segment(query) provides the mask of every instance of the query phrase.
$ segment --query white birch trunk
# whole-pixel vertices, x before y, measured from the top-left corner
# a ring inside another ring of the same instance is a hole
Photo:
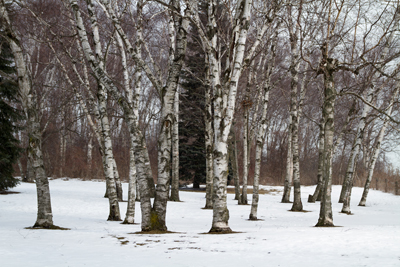
[[[213,130],[212,119],[213,115],[212,106],[212,91],[211,87],[210,80],[206,78],[208,82],[205,92],[205,114],[204,118],[205,122],[205,143],[206,149],[205,147],[206,153],[206,200],[205,209],[213,209],[213,134],[214,136]],[[208,74],[209,76],[212,74]]]
[[[325,139],[324,135],[324,124],[322,119],[319,125],[320,131],[319,137],[318,156],[318,168],[317,177],[318,183],[313,195],[309,195],[309,201],[307,201],[313,203],[316,201],[320,201],[321,199],[321,191],[323,187],[323,171],[324,165],[323,167],[324,161],[324,143]]]
[[[65,164],[65,155],[64,151],[65,145],[64,147],[65,141],[64,142],[65,138],[64,139],[63,133],[60,133],[60,164],[59,173],[59,177],[63,177],[63,167]]]
[[[235,196],[234,200],[240,200],[240,188],[238,170],[238,166],[237,151],[235,133],[233,129],[233,127],[231,127],[231,131],[229,137],[229,159],[231,163],[233,174],[234,183],[235,189]]]
[[[220,73],[216,65],[217,60],[212,53],[208,55],[210,59],[210,68],[212,75],[212,83],[214,98],[214,174],[213,186],[214,190],[213,217],[212,227],[210,232],[230,232],[231,230],[228,224],[229,214],[226,201],[227,193],[227,180],[228,168],[227,145],[227,141],[233,119],[233,115],[237,90],[238,81],[243,69],[243,61],[251,10],[251,0],[242,0],[237,3],[235,23],[233,31],[233,36],[234,48],[231,57],[232,67],[230,72],[226,73],[227,77],[225,77],[226,83],[222,86],[216,78]],[[216,9],[216,3],[210,0],[209,9]],[[210,12],[215,16],[214,10]],[[213,23],[214,30],[217,25]],[[216,30],[214,34],[218,34]]]
[[[270,50],[270,53],[267,58],[267,64],[266,75],[265,80],[263,84],[262,103],[262,112],[261,119],[258,124],[256,135],[256,146],[255,165],[255,169],[252,200],[251,209],[249,217],[250,220],[257,220],[258,203],[259,199],[259,182],[261,169],[262,157],[263,148],[267,131],[267,114],[269,99],[269,95],[272,87],[271,82],[271,77],[275,66],[276,50],[277,43],[278,39],[278,31],[276,31],[273,38]],[[264,73],[264,67],[261,72]]]
[[[103,138],[104,150],[104,154],[105,160],[103,166],[106,179],[107,190],[107,194],[109,201],[109,215],[108,220],[115,221],[120,221],[121,219],[119,206],[118,199],[117,187],[116,186],[114,169],[115,165],[112,149],[112,143],[110,133],[109,123],[107,114],[106,109],[106,102],[105,98],[106,96],[104,88],[102,85],[99,85],[98,93],[99,107],[98,105],[100,115],[101,123],[101,134]]]
[[[94,35],[96,55],[98,59],[96,59],[89,44],[83,21],[81,17],[80,10],[76,0],[70,0],[70,4],[73,12],[75,21],[77,25],[77,30],[85,56],[95,74],[101,83],[98,87],[98,108],[100,116],[101,128],[101,133],[104,139],[104,152],[105,160],[104,169],[108,191],[108,194],[110,209],[108,220],[121,220],[114,175],[114,167],[112,151],[112,146],[108,119],[106,111],[106,96],[104,86],[110,86],[106,82],[107,78],[102,67],[103,65],[101,57],[101,46],[98,40],[98,32],[96,29],[96,23],[94,13],[91,17],[92,26]],[[90,12],[90,2],[88,8]]]
[[[289,31],[291,47],[291,64],[289,68],[291,75],[291,93],[290,114],[292,123],[291,127],[292,139],[292,145],[293,171],[294,197],[293,205],[292,206],[291,211],[302,211],[303,207],[301,199],[300,172],[299,156],[298,137],[298,132],[299,118],[297,102],[297,90],[299,82],[298,80],[300,63],[300,51],[297,42],[298,42],[299,30],[300,25],[296,22],[295,33],[290,25],[289,27]]]
[[[248,139],[249,127],[248,127],[249,122],[248,118],[249,114],[249,109],[250,107],[244,105],[244,116],[243,137],[243,166],[242,193],[240,197],[239,204],[243,205],[247,205],[248,204],[247,191],[247,185],[249,166],[249,143]]]
[[[0,18],[2,18],[6,38],[10,45],[12,53],[13,54],[17,71],[20,96],[22,105],[26,115],[27,120],[28,144],[28,157],[33,169],[36,184],[38,209],[36,222],[33,227],[44,228],[54,228],[48,179],[44,169],[42,149],[40,123],[38,112],[38,106],[36,102],[36,96],[31,85],[31,80],[20,42],[13,30],[4,1],[0,0]]]
[[[293,180],[293,167],[292,146],[292,133],[291,129],[292,125],[292,120],[291,116],[289,116],[288,137],[288,145],[286,161],[286,170],[284,186],[283,194],[281,202],[284,203],[290,203],[290,196],[291,188]]]
[[[155,199],[153,207],[152,218],[152,229],[157,230],[166,231],[166,212],[168,196],[168,191],[170,176],[171,156],[173,123],[177,123],[174,110],[174,105],[175,95],[177,90],[180,73],[186,52],[186,45],[187,43],[186,36],[189,23],[188,17],[179,17],[174,14],[175,29],[176,33],[175,42],[174,60],[172,60],[169,66],[169,72],[166,84],[161,91],[161,129],[158,144],[158,176]],[[179,1],[172,0],[171,5],[177,10],[181,10]]]
[[[173,201],[180,201],[179,194],[179,94],[178,89],[175,93],[174,106],[174,111],[176,120],[175,121],[173,125],[172,134],[172,166],[171,193],[170,200]]]
[[[113,171],[115,183],[117,195],[118,201],[123,201],[123,192],[122,185],[118,170],[114,155],[112,153],[113,167]]]
[[[386,118],[379,133],[377,137],[374,145],[372,157],[369,162],[368,169],[368,173],[363,192],[362,197],[359,203],[359,206],[365,206],[369,190],[373,175],[376,162],[380,153],[381,147],[382,142],[389,122],[389,118]],[[388,115],[391,115],[393,110],[393,106],[395,101],[398,97],[400,88],[400,84],[398,83],[394,92],[393,93],[387,112]]]
[[[92,178],[92,161],[93,143],[93,137],[91,133],[90,136],[88,143],[87,150],[87,170],[86,177],[88,178]]]
[[[135,211],[136,189],[136,167],[135,163],[133,138],[131,138],[130,154],[129,169],[129,181],[128,196],[128,200],[127,209],[125,217],[123,224],[134,224]]]
[[[336,94],[336,90],[334,84],[334,72],[336,67],[337,61],[331,58],[324,58],[325,62],[324,67],[322,71],[324,76],[324,92],[323,117],[325,138],[324,141],[324,162],[323,166],[324,184],[320,206],[320,212],[318,222],[315,226],[322,227],[326,227],[333,226],[332,201],[331,202],[332,182],[332,170],[333,148],[334,124],[334,114]]]
[[[364,104],[362,113],[357,129],[357,131],[353,146],[350,155],[348,165],[344,182],[342,188],[341,196],[338,202],[343,201],[342,213],[351,214],[350,208],[350,204],[351,194],[356,167],[357,162],[361,147],[361,144],[364,137],[364,133],[366,125],[367,116],[370,110],[370,105]],[[367,92],[367,101],[370,102],[372,101],[373,92],[373,88],[374,87],[370,86]]]

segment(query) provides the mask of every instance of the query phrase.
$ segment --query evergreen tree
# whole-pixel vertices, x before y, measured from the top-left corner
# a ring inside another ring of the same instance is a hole
[[[200,183],[205,183],[206,175],[205,135],[205,123],[204,119],[205,99],[205,89],[203,85],[200,81],[205,75],[205,65],[204,54],[198,44],[192,39],[187,45],[188,52],[186,65],[190,72],[183,72],[181,82],[182,93],[180,99],[180,107],[179,136],[180,140],[179,151],[180,173],[180,180],[188,180],[193,181],[194,188],[199,188]],[[192,28],[193,36],[196,36],[196,29]]]
[[[16,123],[23,118],[20,111],[15,108],[17,102],[18,87],[17,83],[9,77],[15,73],[15,69],[13,66],[13,58],[9,44],[2,39],[0,39],[0,192],[16,186],[19,181],[13,177],[13,164],[17,162],[21,149],[19,146],[19,142],[13,135],[19,128]]]

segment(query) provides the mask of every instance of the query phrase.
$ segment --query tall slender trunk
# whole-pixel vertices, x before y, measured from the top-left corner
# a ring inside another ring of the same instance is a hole
[[[232,169],[232,174],[234,182],[235,190],[235,196],[234,200],[239,200],[240,198],[240,188],[238,170],[238,162],[237,157],[235,132],[234,131],[232,126],[230,131],[228,148],[229,152],[229,159],[231,163]]]
[[[60,155],[61,159],[60,160],[59,177],[63,177],[64,176],[63,169],[65,165],[65,155],[66,143],[66,139],[62,132],[60,134]]]
[[[233,119],[233,114],[239,78],[243,69],[242,63],[244,58],[245,46],[249,24],[252,0],[241,0],[237,4],[236,16],[233,29],[234,43],[232,54],[229,55],[232,66],[226,65],[227,69],[231,68],[229,72],[225,72],[225,82],[222,86],[219,82],[219,78],[214,77],[212,84],[213,85],[214,101],[214,176],[213,184],[214,190],[213,217],[212,226],[210,232],[230,232],[231,230],[228,224],[229,216],[226,200],[227,194],[226,194],[228,167],[227,141]],[[216,76],[221,73],[217,63],[218,61],[214,56],[209,54],[209,58],[213,58],[210,63],[211,72]],[[213,1],[212,5],[209,5],[209,10],[216,8],[216,3]],[[216,25],[215,20],[212,24],[215,30]],[[214,14],[213,19],[216,19]]]
[[[292,125],[292,119],[290,116],[289,120],[288,141],[288,146],[286,160],[286,172],[284,186],[283,194],[281,202],[284,203],[290,203],[290,195],[293,178],[293,168],[292,147],[292,133],[291,129]]]
[[[323,167],[324,161],[324,143],[325,139],[324,135],[324,126],[323,121],[322,119],[319,125],[320,131],[319,137],[318,156],[318,168],[317,177],[318,183],[313,195],[309,195],[309,200],[307,201],[313,203],[316,201],[320,201],[321,199],[321,191],[323,187],[323,181],[324,183],[323,176],[323,171],[324,165]]]
[[[88,143],[87,150],[87,168],[86,177],[88,178],[92,178],[92,156],[93,146],[92,141],[93,143],[93,137],[91,133],[90,136]]]
[[[174,124],[173,123],[172,136],[172,170],[171,189],[171,193],[170,200],[173,201],[180,201],[179,194],[179,94],[178,89],[175,93],[174,105],[174,109],[176,120]]]
[[[334,114],[335,108],[336,90],[334,84],[334,74],[337,63],[336,59],[328,58],[324,58],[325,62],[323,71],[324,79],[324,101],[322,113],[323,114],[324,130],[325,135],[324,146],[324,166],[323,170],[324,180],[324,184],[320,206],[320,212],[318,222],[315,226],[333,226],[332,203],[331,199],[332,185],[332,170],[333,148],[334,124]]]
[[[350,204],[351,194],[356,168],[357,161],[358,159],[362,141],[364,137],[364,133],[366,125],[366,120],[370,109],[370,105],[364,104],[362,114],[357,128],[357,132],[351,152],[349,159],[348,165],[344,182],[342,188],[342,190],[339,201],[343,201],[343,207],[341,212],[349,214],[351,213],[350,208]],[[373,92],[373,88],[374,87],[370,86],[367,92],[367,101],[370,102],[372,101]]]
[[[291,55],[291,65],[289,69],[291,74],[291,100],[290,104],[291,128],[292,145],[291,147],[292,151],[293,165],[293,173],[294,195],[294,199],[291,211],[302,211],[303,207],[301,199],[300,172],[299,153],[298,140],[299,116],[297,102],[298,87],[299,81],[298,81],[300,62],[300,51],[297,44],[299,32],[299,26],[296,26],[296,31],[294,32],[290,31]]]
[[[250,107],[245,103],[243,104],[244,112],[244,116],[243,137],[243,169],[242,184],[243,182],[242,189],[242,193],[240,197],[239,204],[246,205],[248,204],[247,191],[247,185],[249,166],[249,144],[248,140],[249,126],[249,119],[248,121],[249,113],[249,109]]]
[[[267,133],[267,114],[269,99],[270,92],[272,87],[271,82],[271,77],[275,66],[276,50],[277,43],[278,39],[278,31],[275,31],[274,37],[273,37],[269,55],[267,56],[266,61],[263,65],[267,62],[267,67],[265,76],[265,80],[263,84],[263,91],[261,96],[262,108],[261,119],[258,123],[256,135],[256,147],[255,164],[255,168],[253,188],[253,195],[250,214],[249,217],[250,220],[258,220],[257,215],[259,196],[259,183],[261,168],[263,147],[265,142],[265,137]],[[264,73],[264,68],[262,68],[262,73]],[[279,27],[279,24],[275,27]]]
[[[168,191],[170,177],[172,138],[173,124],[178,123],[174,109],[175,96],[178,86],[179,78],[186,52],[187,42],[186,36],[189,23],[187,9],[184,17],[177,16],[177,15],[171,11],[174,22],[176,34],[175,35],[175,45],[173,53],[173,60],[170,60],[168,77],[167,78],[166,85],[160,90],[161,104],[161,129],[158,144],[158,177],[157,181],[156,194],[153,207],[151,220],[153,229],[156,230],[166,231],[166,214],[168,195],[169,189]],[[172,0],[171,5],[177,10],[181,10],[180,2],[176,0]]]
[[[98,90],[98,101],[99,105],[98,107],[100,116],[101,124],[101,134],[103,137],[104,153],[105,161],[103,166],[106,179],[107,191],[109,202],[109,215],[108,220],[115,221],[120,221],[121,219],[119,206],[117,189],[115,179],[115,173],[114,171],[115,165],[112,148],[112,143],[110,133],[109,122],[106,110],[106,100],[105,98],[106,94],[104,86],[99,85]]]
[[[359,203],[359,206],[365,206],[369,190],[373,175],[376,162],[380,153],[381,148],[381,144],[383,140],[389,121],[389,120],[390,119],[386,118],[379,133],[377,137],[374,145],[372,157],[369,162],[368,169],[368,173],[363,192],[362,197]],[[390,115],[392,114],[393,106],[395,101],[398,97],[400,88],[400,83],[398,83],[390,101],[388,111],[387,109],[387,114]]]
[[[21,98],[21,102],[27,118],[28,146],[28,157],[33,169],[36,183],[38,208],[37,217],[34,227],[47,228],[53,227],[53,220],[48,179],[44,169],[41,138],[40,121],[38,113],[37,97],[32,87],[32,83],[24,56],[20,41],[13,30],[4,1],[0,0],[0,18],[2,18],[4,30],[5,30],[5,37],[9,43],[13,54],[17,71],[19,90]]]
[[[211,101],[212,97],[212,93],[210,84],[206,85],[205,100],[205,114],[204,118],[205,122],[205,129],[206,163],[206,200],[205,209],[213,209],[213,134],[214,136],[212,121],[213,114]]]

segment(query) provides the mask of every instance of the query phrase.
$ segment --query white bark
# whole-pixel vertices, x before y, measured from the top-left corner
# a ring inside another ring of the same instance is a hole
[[[361,200],[360,199],[359,206],[365,206],[369,190],[373,175],[376,162],[380,153],[381,147],[382,142],[389,122],[389,118],[386,118],[379,133],[377,137],[374,145],[372,157],[369,162],[368,169],[368,173]],[[393,108],[394,103],[398,97],[400,88],[400,83],[398,83],[392,96],[387,112],[388,116],[392,114]]]
[[[29,144],[28,145],[28,154],[29,160],[33,168],[37,191],[37,199],[38,207],[37,218],[34,227],[45,228],[53,228],[53,220],[48,179],[44,168],[42,151],[40,122],[38,112],[38,106],[35,93],[31,85],[31,80],[26,62],[24,58],[24,53],[19,39],[13,30],[4,1],[0,0],[0,17],[6,32],[5,37],[9,43],[14,57],[18,78],[18,82],[21,101],[27,120],[27,127]]]
[[[366,125],[367,116],[370,110],[370,106],[364,104],[362,113],[357,129],[357,131],[353,146],[350,155],[348,165],[344,182],[342,188],[341,196],[340,197],[339,202],[343,201],[342,213],[351,214],[350,208],[350,204],[351,192],[353,184],[354,174],[355,176],[356,166],[361,147],[361,144],[364,137],[364,133]],[[370,102],[372,101],[373,93],[373,88],[374,87],[370,86],[367,91],[367,101]]]
[[[227,141],[232,122],[238,83],[238,81],[243,69],[243,62],[245,46],[251,11],[251,0],[242,0],[237,3],[233,32],[233,43],[234,47],[227,66],[231,68],[230,72],[226,72],[225,84],[221,85],[216,77],[220,75],[217,60],[213,53],[208,55],[210,59],[210,69],[214,78],[211,83],[213,88],[214,98],[214,176],[213,185],[214,189],[213,220],[212,227],[210,232],[226,232],[231,230],[228,224],[229,216],[226,200],[227,172],[228,168],[227,147]],[[216,3],[210,0],[209,8],[216,9]]]
[[[289,68],[291,75],[291,91],[290,114],[292,123],[291,125],[292,143],[291,150],[292,148],[293,168],[294,199],[291,211],[303,211],[303,206],[301,200],[300,171],[299,151],[298,138],[299,117],[298,108],[298,103],[297,98],[298,90],[297,90],[299,82],[298,80],[300,64],[300,51],[298,43],[298,38],[300,30],[299,20],[295,23],[292,22],[292,18],[290,18],[289,27],[289,34],[291,49],[291,64]],[[288,8],[288,15],[291,16],[292,14],[291,9],[291,5]],[[301,8],[299,8],[299,12],[298,17],[300,18],[300,13]],[[293,33],[293,26],[295,31]]]
[[[235,200],[240,200],[240,187],[238,171],[238,165],[237,150],[235,133],[233,129],[231,126],[231,130],[228,143],[229,149],[229,159],[231,163],[233,173],[233,177],[235,189]]]
[[[133,145],[134,140],[132,138],[131,141],[130,153],[129,170],[129,180],[128,197],[128,201],[126,215],[123,223],[126,224],[134,224],[135,220],[134,219],[135,215],[135,211],[136,189],[136,169],[134,153],[134,143]]]
[[[286,170],[284,186],[283,194],[281,202],[284,203],[290,203],[290,195],[293,178],[293,167],[292,146],[292,132],[291,130],[292,120],[291,116],[289,116],[288,137],[288,146],[286,160]]]
[[[244,110],[244,116],[243,137],[243,169],[242,184],[243,182],[242,189],[242,193],[239,200],[239,204],[246,205],[248,204],[247,191],[247,184],[250,161],[249,156],[249,140],[248,136],[249,132],[249,119],[248,121],[250,107],[249,107],[245,102],[243,106]]]
[[[87,178],[91,178],[92,176],[92,156],[93,146],[92,141],[93,143],[93,137],[91,133],[90,136],[88,143],[87,152],[87,171],[86,176]]]
[[[173,201],[180,201],[179,196],[179,92],[178,89],[175,93],[174,102],[174,107],[175,121],[173,125],[172,134],[172,167],[171,188],[171,193],[170,200]]]
[[[262,157],[263,148],[265,140],[265,136],[267,132],[267,114],[269,99],[269,95],[272,87],[271,82],[271,77],[274,69],[275,63],[277,39],[278,30],[274,35],[271,47],[269,56],[267,58],[267,64],[266,75],[265,80],[263,85],[262,104],[262,112],[261,119],[258,124],[256,135],[256,145],[255,166],[255,170],[253,186],[253,193],[252,200],[251,209],[249,217],[250,220],[257,220],[258,203],[259,199],[259,181],[261,169]],[[262,72],[264,74],[264,68]]]
[[[94,72],[101,83],[98,87],[98,108],[100,116],[101,128],[101,132],[103,139],[105,162],[104,169],[108,191],[108,194],[110,209],[108,220],[121,220],[116,187],[114,176],[114,164],[112,150],[112,145],[111,141],[109,123],[106,110],[106,99],[105,86],[109,86],[108,82],[109,82],[104,71],[101,54],[101,46],[98,41],[95,46],[95,50],[97,58],[94,55],[90,46],[86,32],[80,12],[80,10],[76,0],[70,0],[70,4],[73,12],[75,21],[77,26],[77,30],[85,56]],[[98,31],[96,28],[95,17],[94,13],[91,17],[92,26],[95,42],[97,39]],[[88,3],[88,8],[91,6]]]
[[[322,70],[324,77],[324,93],[323,116],[325,134],[324,145],[324,162],[323,166],[324,184],[320,206],[320,212],[317,226],[325,227],[326,226],[333,226],[332,203],[331,199],[332,185],[332,170],[333,148],[334,124],[334,115],[336,94],[336,90],[334,84],[334,74],[337,63],[336,59],[328,58],[324,58],[325,62],[324,67]]]
[[[313,203],[316,201],[320,201],[321,199],[321,193],[323,186],[323,171],[324,165],[323,167],[324,159],[324,143],[325,139],[324,135],[324,126],[323,121],[322,119],[319,125],[320,131],[319,135],[318,156],[318,167],[317,178],[318,182],[317,186],[313,195],[309,196],[309,201],[307,201]]]

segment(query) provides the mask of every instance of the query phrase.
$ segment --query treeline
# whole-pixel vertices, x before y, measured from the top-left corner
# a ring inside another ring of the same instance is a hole
[[[25,112],[24,130],[15,132],[25,152],[15,166],[16,174],[47,187],[47,177],[74,177],[86,179],[106,179],[110,204],[110,220],[121,220],[118,202],[122,200],[121,181],[130,182],[127,223],[133,223],[134,199],[141,199],[143,230],[165,230],[166,200],[179,201],[179,183],[206,184],[207,196],[206,208],[214,208],[213,231],[227,231],[229,214],[226,207],[226,183],[236,185],[239,204],[247,204],[247,185],[269,184],[285,186],[282,202],[289,202],[291,187],[295,188],[292,211],[301,211],[300,185],[319,185],[310,201],[322,200],[324,206],[329,207],[331,184],[344,184],[341,199],[344,204],[343,212],[348,212],[352,186],[365,186],[367,192],[370,187],[393,192],[400,173],[386,160],[385,153],[396,149],[398,142],[398,37],[397,30],[400,19],[398,1],[377,2],[369,1],[310,1],[177,1],[112,1],[40,0],[1,4],[2,35],[11,45],[18,74],[21,100],[18,107]],[[51,206],[46,194],[42,213],[38,213],[37,226],[53,223],[48,216]],[[323,227],[333,225],[328,211],[321,211],[319,223]],[[253,197],[250,219],[257,219],[257,193]],[[153,207],[149,197],[155,197]]]

